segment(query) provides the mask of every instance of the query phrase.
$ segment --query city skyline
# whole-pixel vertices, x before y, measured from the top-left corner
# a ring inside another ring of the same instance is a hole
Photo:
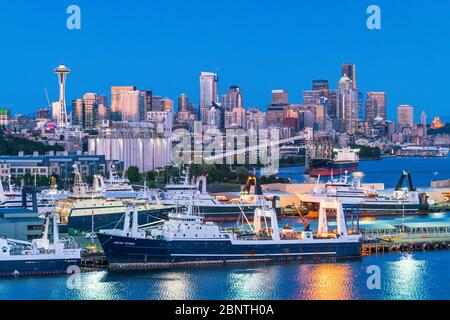
[[[142,16],[138,11],[143,8],[152,9],[148,14],[153,20],[149,22],[113,25],[105,24],[105,16],[119,16],[117,3],[101,6],[80,0],[79,5],[82,11],[82,30],[70,32],[65,25],[67,4],[44,5],[47,10],[43,16],[37,17],[32,13],[36,4],[19,5],[24,22],[12,21],[9,15],[18,8],[8,3],[0,15],[4,25],[0,33],[9,46],[2,63],[4,89],[0,96],[0,105],[10,107],[13,112],[29,114],[47,105],[44,89],[48,90],[52,101],[57,101],[58,91],[52,71],[59,62],[67,65],[73,70],[67,82],[66,94],[68,103],[89,92],[109,95],[110,87],[128,85],[151,90],[159,95],[174,100],[184,92],[195,105],[199,105],[198,77],[201,71],[219,72],[219,95],[225,94],[231,85],[240,86],[245,98],[245,108],[257,107],[264,111],[270,103],[272,89],[284,89],[289,91],[291,103],[301,103],[303,91],[311,89],[311,81],[317,79],[329,80],[330,90],[337,90],[342,64],[356,64],[358,89],[363,93],[382,91],[388,94],[388,119],[395,120],[397,107],[405,103],[415,106],[415,121],[419,120],[421,111],[425,110],[430,116],[439,115],[444,121],[449,119],[445,102],[431,91],[443,92],[446,88],[445,77],[450,71],[445,57],[449,55],[450,48],[441,37],[424,38],[428,31],[450,29],[435,15],[431,21],[429,8],[413,0],[408,7],[379,0],[383,16],[382,30],[372,31],[365,26],[367,2],[351,6],[349,1],[343,1],[339,7],[330,3],[325,7],[314,4],[295,4],[289,1],[282,2],[284,9],[267,10],[269,4],[264,2],[255,13],[270,20],[282,17],[282,23],[265,26],[259,23],[250,28],[240,21],[245,16],[252,21],[256,18],[250,14],[251,4],[244,4],[228,28],[213,25],[210,30],[200,29],[200,22],[193,21],[209,9],[215,11],[225,3],[211,4],[194,3],[189,6],[177,1],[173,13],[163,4],[144,4],[126,9],[122,16],[126,22],[133,15]],[[158,53],[147,43],[138,43],[128,47],[113,43],[115,34],[128,34],[129,41],[147,34],[155,39],[150,43],[167,45],[164,54]],[[317,36],[327,35],[327,46],[311,41],[318,50],[305,50],[305,46],[292,42],[307,43],[308,35],[313,29]],[[312,17],[307,17],[312,13],[327,15],[336,28],[326,28]],[[238,30],[240,35],[235,44],[222,43],[226,36]],[[197,37],[202,33],[217,49],[208,51]],[[40,53],[42,47],[54,42],[56,37],[61,44],[57,49]],[[283,51],[269,45],[276,39],[287,46]],[[164,14],[177,16],[181,21],[163,18]],[[295,12],[298,24],[287,22]],[[340,41],[338,34],[345,34],[350,41]],[[439,4],[441,8],[443,13],[449,4]],[[48,35],[44,38],[35,36],[41,32]],[[89,50],[84,50],[83,42],[91,46]],[[416,68],[416,65],[427,65],[427,68]],[[344,11],[349,19],[341,19]],[[181,33],[180,24],[187,28]],[[250,33],[254,34],[254,40],[248,37]],[[292,14],[287,8],[296,9]],[[180,46],[185,50],[174,50]]]

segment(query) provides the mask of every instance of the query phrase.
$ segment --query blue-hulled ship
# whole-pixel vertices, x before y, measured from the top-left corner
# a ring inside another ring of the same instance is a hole
[[[249,228],[238,230],[221,230],[218,225],[212,222],[205,222],[203,217],[192,214],[191,208],[183,214],[169,214],[169,220],[157,225],[138,226],[138,212],[135,208],[132,215],[129,210],[125,215],[124,229],[102,230],[97,234],[106,255],[111,270],[132,270],[213,264],[302,260],[353,258],[361,257],[361,236],[357,234],[348,234],[342,205],[338,202],[323,202],[321,207],[318,232],[312,232],[307,224],[302,232],[297,233],[291,228],[279,229],[276,212],[272,207],[264,205],[264,201],[260,201],[261,205],[255,209],[252,225],[245,216],[241,221],[247,221]],[[327,215],[330,210],[336,211],[337,217],[337,230],[332,232],[328,230]]]
[[[13,276],[48,275],[70,273],[78,269],[81,263],[81,250],[71,238],[64,241],[59,238],[59,231],[58,227],[59,219],[59,215],[53,215],[53,242],[50,242],[49,235],[49,230],[50,218],[47,216],[42,237],[29,242],[10,239],[0,239],[0,276],[4,277]]]

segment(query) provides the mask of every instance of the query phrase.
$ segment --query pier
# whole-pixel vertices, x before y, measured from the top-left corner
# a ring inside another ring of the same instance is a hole
[[[375,254],[380,254],[396,252],[401,252],[424,251],[435,250],[450,249],[450,237],[445,238],[427,239],[406,239],[398,241],[389,242],[371,243],[363,243],[362,248],[362,256],[369,256]]]

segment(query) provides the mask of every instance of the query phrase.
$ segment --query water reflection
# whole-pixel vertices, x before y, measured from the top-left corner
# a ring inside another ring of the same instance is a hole
[[[410,253],[404,253],[398,261],[389,263],[387,267],[387,290],[392,299],[426,299],[428,295],[426,280],[426,275],[428,274],[426,261],[415,259],[414,254]]]
[[[354,298],[353,280],[356,275],[352,273],[352,268],[347,264],[317,264],[319,265],[303,266],[299,269],[300,273],[298,277],[297,281],[302,282],[301,288],[305,289],[300,291],[297,294],[296,299],[301,300],[346,300]]]
[[[281,270],[275,266],[270,267],[264,267],[261,269],[248,269],[238,270],[228,273],[227,280],[229,287],[230,296],[234,299],[248,300],[263,299],[269,299],[277,296],[275,290],[279,289],[278,282]]]

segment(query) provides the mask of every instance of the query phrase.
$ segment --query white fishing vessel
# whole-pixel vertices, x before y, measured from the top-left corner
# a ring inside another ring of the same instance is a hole
[[[347,230],[345,215],[341,205],[337,201],[331,202],[322,202],[318,230],[314,233],[306,224],[301,233],[294,230],[281,230],[278,225],[277,214],[271,206],[266,206],[264,198],[260,195],[257,200],[258,205],[252,215],[253,223],[248,222],[250,230],[241,230],[237,231],[221,230],[219,226],[212,222],[205,222],[204,217],[192,214],[192,202],[187,212],[180,214],[171,214],[168,220],[158,225],[139,226],[137,209],[127,211],[124,218],[125,222],[123,229],[101,230],[98,234],[99,240],[104,250],[111,270],[129,270],[159,268],[183,267],[212,264],[221,265],[227,264],[298,260],[359,258],[361,254],[361,236],[357,234],[350,234]],[[337,218],[337,231],[331,231],[328,226],[327,214],[331,210],[335,210]]]
[[[100,175],[96,175],[94,178],[94,184],[93,188],[95,192],[103,193],[106,196],[110,198],[134,198],[138,196],[138,192],[135,191],[127,178],[123,177],[119,177],[113,166],[110,170],[109,178],[105,179]]]
[[[247,214],[253,213],[257,205],[256,202],[255,190],[257,181],[255,177],[250,177],[240,197],[235,199],[227,199],[223,197],[215,197],[207,192],[207,178],[203,176],[197,178],[194,183],[189,181],[189,171],[185,171],[183,183],[179,184],[168,184],[165,188],[160,200],[161,204],[174,206],[187,207],[193,198],[194,206],[201,216],[210,221],[218,221],[235,220],[243,211]],[[278,199],[265,199],[266,204],[275,207],[273,208],[280,214],[280,207]]]
[[[53,217],[53,242],[50,242],[49,235],[50,217],[46,218],[42,237],[31,242],[0,238],[0,276],[15,276],[44,275],[66,273],[70,273],[80,266],[81,262],[81,250],[71,238],[64,240],[60,239],[58,225],[59,221],[59,217],[56,213]]]
[[[154,204],[150,204],[147,199],[130,199],[108,198],[101,192],[93,192],[93,190],[89,190],[83,181],[77,167],[74,167],[75,177],[73,192],[68,198],[57,202],[52,212],[61,216],[61,222],[66,232],[70,229],[81,231],[90,231],[92,228],[92,222],[94,222],[95,230],[103,228],[110,228],[123,223],[121,219],[126,210],[127,206],[132,205],[136,206],[140,213],[140,220],[143,224],[164,218],[170,212],[174,211],[176,208],[172,206],[168,206],[158,203]]]
[[[379,196],[379,193],[374,189],[369,189],[362,186],[360,178],[356,174],[351,183],[349,180],[348,171],[338,179],[332,179],[323,186],[319,185],[320,177],[318,178],[316,187],[314,188],[312,192],[298,195],[301,201],[307,203],[319,203],[323,200],[339,200],[344,206],[351,205],[357,205],[369,198],[373,198]]]
[[[319,203],[324,200],[335,199],[341,202],[344,208],[356,211],[366,214],[391,214],[412,213],[425,212],[429,207],[426,194],[417,190],[413,185],[410,173],[405,171],[402,175],[395,189],[392,194],[382,195],[372,189],[362,188],[359,178],[355,178],[352,183],[349,183],[347,175],[342,179],[337,182],[332,182],[328,183],[323,187],[318,186],[310,193],[297,195],[303,203],[310,208],[317,210]],[[403,187],[405,177],[408,181],[408,187]]]

